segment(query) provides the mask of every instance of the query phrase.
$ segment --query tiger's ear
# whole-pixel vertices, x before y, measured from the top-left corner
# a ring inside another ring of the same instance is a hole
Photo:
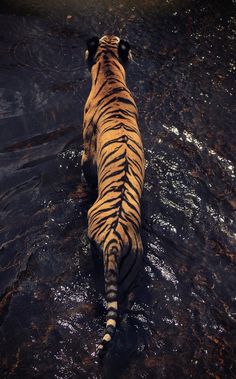
[[[118,52],[120,59],[124,62],[128,61],[129,58],[131,54],[130,51],[131,47],[130,49],[130,45],[127,41],[121,40],[120,41],[118,47]]]
[[[85,53],[85,59],[88,61],[92,62],[94,56],[96,52],[99,45],[99,39],[98,37],[94,37],[87,40],[87,49]]]

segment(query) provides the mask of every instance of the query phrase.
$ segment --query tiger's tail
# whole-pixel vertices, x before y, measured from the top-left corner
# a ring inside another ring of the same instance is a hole
[[[107,346],[115,333],[117,320],[118,308],[118,265],[117,261],[118,257],[118,251],[116,247],[114,247],[108,251],[109,252],[104,254],[104,265],[105,287],[107,305],[107,309],[106,324],[104,334],[102,340],[97,348],[97,352],[99,356],[102,356],[105,351]]]

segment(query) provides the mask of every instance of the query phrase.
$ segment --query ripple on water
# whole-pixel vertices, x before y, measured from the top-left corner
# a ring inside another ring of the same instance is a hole
[[[43,107],[45,111],[49,102],[50,94],[45,91],[45,89],[40,87],[40,82],[39,77],[34,77],[34,81],[29,83],[29,87],[28,92],[22,91],[22,83],[19,77],[14,77],[7,83],[7,87],[3,89],[0,89],[0,120],[32,114],[37,111],[41,110]],[[13,93],[13,88],[12,82],[14,81],[15,90]]]
[[[170,282],[174,285],[175,289],[177,288],[178,281],[172,268],[170,267],[165,263],[163,259],[161,259],[155,255],[154,255],[151,253],[147,253],[147,257],[150,262],[161,274],[164,279]],[[149,246],[153,252],[153,250],[159,251],[158,250],[158,248],[156,244],[150,243]]]
[[[235,224],[233,210],[235,206],[235,154],[232,111],[233,99],[235,20],[228,2],[220,6],[214,2],[174,1],[136,1],[135,5],[128,2],[86,2],[54,0],[40,2],[25,0],[18,2],[1,0],[15,9],[14,15],[0,14],[1,42],[0,69],[1,73],[0,100],[2,174],[0,188],[2,205],[0,266],[5,290],[0,311],[2,340],[0,346],[1,361],[12,379],[20,377],[50,377],[61,379],[113,377],[125,378],[182,378],[197,377],[232,378],[235,372],[234,342],[235,304]],[[95,344],[102,333],[105,319],[104,278],[96,278],[103,270],[93,265],[86,233],[87,193],[81,182],[82,129],[83,107],[90,84],[90,74],[84,62],[85,41],[92,33],[98,35],[114,30],[131,42],[136,63],[130,65],[127,74],[128,85],[136,99],[140,114],[140,127],[145,147],[146,175],[143,197],[142,233],[144,248],[144,267],[139,294],[130,312],[120,318],[113,348],[104,366],[110,366],[112,375],[103,375],[94,358]]]

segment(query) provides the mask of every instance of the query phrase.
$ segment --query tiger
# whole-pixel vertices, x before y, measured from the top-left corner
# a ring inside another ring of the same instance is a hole
[[[91,74],[92,85],[84,109],[83,132],[83,151],[81,163],[85,179],[90,187],[97,189],[97,199],[88,211],[88,237],[102,255],[103,259],[107,312],[105,329],[103,337],[96,350],[99,356],[104,353],[116,330],[118,311],[118,302],[121,294],[128,296],[132,289],[139,271],[142,258],[143,247],[140,235],[141,215],[141,198],[144,182],[144,151],[138,124],[138,112],[136,104],[132,95],[126,84],[126,63],[132,59],[130,44],[116,36],[105,35],[101,38],[95,37],[88,40],[85,55]]]

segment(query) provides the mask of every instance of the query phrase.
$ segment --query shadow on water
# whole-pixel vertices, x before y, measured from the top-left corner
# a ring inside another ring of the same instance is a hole
[[[236,378],[235,355],[236,306],[235,247],[236,236],[235,219],[236,200],[235,191],[235,122],[233,117],[235,60],[235,2],[162,0],[156,1],[71,1],[2,0],[0,7],[0,191],[1,209],[0,232],[0,372],[3,379],[35,378],[39,379],[110,378],[204,378],[227,379]],[[105,306],[101,266],[94,264],[86,234],[86,215],[91,196],[81,181],[82,123],[84,104],[90,88],[89,74],[84,61],[85,41],[89,36],[113,33],[128,39],[133,47],[134,63],[128,68],[127,81],[139,107],[141,131],[145,148],[146,175],[142,206],[142,232],[145,254],[137,297],[131,311],[121,319],[113,344],[102,365],[94,356],[95,346],[103,332]]]

